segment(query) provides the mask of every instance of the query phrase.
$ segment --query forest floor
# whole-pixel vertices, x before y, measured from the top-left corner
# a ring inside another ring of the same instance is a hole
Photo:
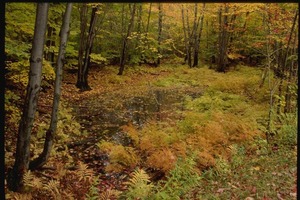
[[[132,172],[137,168],[142,168],[149,174],[151,183],[158,185],[171,181],[171,172],[179,159],[196,156],[196,167],[199,171],[199,180],[184,192],[175,187],[168,188],[164,187],[164,196],[168,193],[169,199],[178,193],[181,199],[296,199],[297,191],[296,185],[297,175],[296,157],[297,151],[295,139],[297,131],[294,124],[296,119],[287,117],[285,126],[279,130],[272,143],[267,143],[263,133],[265,129],[266,119],[268,115],[268,86],[258,89],[261,71],[250,67],[240,66],[234,71],[223,74],[217,73],[205,67],[190,69],[185,66],[170,65],[156,68],[146,66],[126,68],[124,76],[117,76],[117,67],[92,68],[90,72],[89,81],[92,90],[81,92],[75,87],[76,75],[65,71],[63,85],[61,119],[64,133],[58,133],[59,139],[55,148],[56,152],[47,165],[43,172],[38,175],[48,179],[55,176],[58,172],[50,166],[58,166],[57,162],[62,163],[71,169],[75,163],[82,162],[97,175],[98,182],[94,185],[102,195],[110,196],[104,191],[117,191],[129,198],[127,181],[132,177]],[[46,93],[42,91],[39,106],[39,124],[41,128],[37,132],[36,147],[42,140],[42,136],[37,136],[47,128],[47,116],[42,113],[51,113],[51,100],[52,95],[49,89]],[[173,182],[184,185],[188,182],[181,182],[177,176]],[[89,187],[89,198],[100,196],[92,193]],[[12,156],[13,147],[6,156]],[[69,184],[67,180],[63,180],[67,183],[60,183],[61,186]],[[8,165],[12,163],[12,158],[8,158]],[[155,190],[162,192],[161,188]],[[12,192],[8,197],[14,196]],[[10,141],[11,147],[14,142]]]

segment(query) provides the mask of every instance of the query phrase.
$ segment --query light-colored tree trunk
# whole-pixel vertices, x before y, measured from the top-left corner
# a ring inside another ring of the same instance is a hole
[[[61,87],[62,79],[63,67],[65,60],[65,53],[67,45],[68,35],[69,35],[70,23],[72,8],[72,3],[68,3],[66,7],[66,11],[65,12],[61,29],[61,33],[59,53],[57,61],[56,72],[55,82],[54,87],[54,96],[52,110],[51,119],[49,128],[46,133],[46,137],[45,139],[43,152],[39,155],[39,157],[32,161],[29,166],[32,170],[40,167],[44,165],[47,161],[51,153],[52,148],[53,144],[53,140],[56,133],[58,117],[58,111],[61,93]]]
[[[23,182],[23,177],[25,173],[29,168],[30,152],[30,145],[31,133],[35,116],[40,88],[41,88],[42,70],[43,53],[45,40],[45,36],[47,24],[48,13],[49,7],[49,3],[38,3],[37,6],[35,27],[34,32],[32,49],[30,61],[30,68],[29,79],[24,105],[23,113],[21,118],[18,133],[17,144],[14,167],[9,176],[8,181],[9,188],[14,191],[21,191],[24,185]]]

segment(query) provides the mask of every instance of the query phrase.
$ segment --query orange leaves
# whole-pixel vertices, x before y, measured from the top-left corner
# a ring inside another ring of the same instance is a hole
[[[162,170],[162,171],[166,172],[172,169],[174,166],[177,159],[177,158],[171,150],[167,148],[164,148],[160,150],[157,150],[152,154],[148,157],[146,162],[149,168],[150,167],[156,169]]]

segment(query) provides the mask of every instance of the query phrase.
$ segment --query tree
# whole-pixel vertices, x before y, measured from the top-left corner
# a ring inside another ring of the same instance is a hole
[[[201,13],[201,18],[198,19],[198,22],[195,26],[194,24],[195,28],[195,32],[194,36],[195,40],[194,53],[194,58],[193,67],[199,66],[198,65],[199,58],[199,53],[200,41],[202,33],[203,27],[204,16],[205,8],[205,3],[203,3],[202,14]],[[197,16],[197,9],[196,11],[197,5],[195,5],[195,20]],[[198,26],[200,26],[199,31],[198,35],[196,31]]]
[[[131,16],[130,21],[128,25],[127,33],[123,39],[122,51],[121,52],[120,65],[118,75],[122,75],[125,67],[125,62],[127,54],[127,50],[128,42],[131,32],[133,28],[135,15],[136,8],[136,4],[134,2],[132,9],[130,9],[131,11]],[[129,7],[131,8],[131,6],[129,3]]]
[[[78,65],[77,80],[76,87],[80,88],[82,83],[83,71],[83,61],[84,49],[86,45],[86,37],[87,19],[87,14],[88,8],[86,3],[83,3],[81,7],[80,8],[80,38],[78,54]]]
[[[95,37],[96,34],[95,29],[98,16],[97,13],[99,6],[98,4],[97,4],[93,6],[92,10],[90,23],[89,30],[86,43],[85,50],[85,56],[83,61],[82,72],[80,72],[76,86],[82,90],[89,90],[91,89],[89,85],[88,84],[88,73],[90,62],[90,57],[92,50],[93,45],[93,41]]]
[[[156,66],[159,66],[160,65],[161,49],[162,32],[163,17],[162,4],[160,3],[158,3],[159,14],[158,25],[158,56],[156,64]]]
[[[49,128],[46,133],[46,137],[45,139],[43,152],[36,159],[31,162],[30,163],[29,167],[31,170],[36,169],[44,165],[47,161],[50,155],[53,144],[53,140],[56,132],[58,117],[58,109],[60,100],[61,92],[62,75],[63,71],[63,67],[65,60],[65,54],[67,43],[68,38],[70,21],[72,8],[72,3],[68,3],[66,7],[66,11],[65,11],[62,25],[60,33],[60,45],[58,59],[57,58],[56,74],[54,88],[54,96],[52,108],[51,120]]]
[[[8,181],[8,185],[11,190],[16,191],[21,191],[24,185],[23,182],[23,177],[25,173],[29,168],[30,150],[30,142],[31,132],[35,115],[39,93],[41,87],[42,69],[43,53],[48,14],[49,4],[47,3],[38,3],[36,11],[36,19],[33,40],[30,62],[30,66],[29,81],[27,87],[26,95],[24,104],[23,113],[20,121],[18,133],[16,153],[15,158],[15,162],[12,170],[9,175]]]

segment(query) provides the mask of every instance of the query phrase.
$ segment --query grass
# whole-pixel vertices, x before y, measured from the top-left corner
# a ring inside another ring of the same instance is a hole
[[[244,146],[240,146],[230,162],[225,163],[218,162],[215,168],[205,172],[199,188],[198,199],[244,199],[248,197],[251,197],[255,199],[276,199],[280,197],[283,199],[296,199],[296,149],[281,149],[274,151],[271,149],[267,149],[264,154],[258,152],[249,155]],[[264,148],[261,144],[259,148]]]

